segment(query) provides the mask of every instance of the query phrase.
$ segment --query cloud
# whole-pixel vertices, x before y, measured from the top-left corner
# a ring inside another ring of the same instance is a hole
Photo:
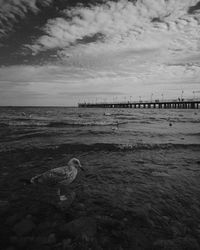
[[[109,2],[99,5],[98,4],[89,6],[90,7],[79,6],[67,9],[63,11],[63,17],[59,17],[48,21],[43,30],[46,34],[38,39],[32,48],[35,52],[49,49],[60,48],[62,49],[83,40],[88,37],[93,37],[97,34],[100,34],[103,42],[124,43],[132,43],[132,46],[139,47],[139,44],[147,45],[147,39],[148,41],[148,47],[153,46],[158,46],[165,39],[161,39],[160,33],[169,40],[169,36],[172,36],[176,32],[180,33],[186,26],[197,26],[197,21],[191,17],[185,17],[189,7],[198,2],[194,0],[172,0],[166,1],[162,0],[140,0],[135,3],[125,0],[121,0],[117,2],[107,1]],[[141,41],[145,40],[146,44],[145,44]],[[160,20],[157,23],[156,20]]]

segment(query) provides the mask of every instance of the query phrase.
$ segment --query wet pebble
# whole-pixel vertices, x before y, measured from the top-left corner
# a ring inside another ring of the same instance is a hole
[[[37,228],[37,232],[40,232],[38,233],[43,234],[45,232],[47,234],[52,232],[52,223],[48,221],[43,221],[45,222],[40,222],[42,223],[38,224]]]
[[[17,249],[13,246],[9,246],[4,250],[15,250]]]
[[[9,202],[5,200],[0,200],[0,214],[2,214],[7,211],[9,206]]]
[[[61,230],[62,234],[70,235],[72,237],[77,238],[83,238],[86,240],[88,240],[94,237],[96,233],[97,229],[96,221],[94,218],[88,217],[81,217],[79,218],[74,220],[62,226],[60,230]]]
[[[29,238],[25,237],[19,237],[16,243],[17,247],[20,249],[24,248],[30,243]]]
[[[68,249],[71,244],[71,240],[69,237],[68,239],[64,239],[62,242],[62,246],[63,250],[68,250]]]
[[[56,237],[54,233],[51,233],[48,237],[48,241],[47,239],[48,244],[51,244],[49,245],[54,244],[56,243]]]
[[[14,246],[17,242],[18,241],[18,237],[16,236],[11,236],[9,239],[11,244],[14,244]]]
[[[13,230],[16,234],[16,235],[20,236],[27,235],[35,228],[35,224],[33,223],[31,219],[24,219],[22,220],[14,226]]]
[[[76,206],[76,208],[80,210],[84,210],[85,209],[85,205],[82,203],[77,203]]]
[[[39,237],[35,238],[35,243],[38,245],[46,245],[47,243],[47,239],[48,241],[47,237],[41,236],[37,236]]]
[[[50,161],[54,160],[53,159],[53,157],[49,157],[45,160]]]
[[[170,249],[175,249],[179,250],[186,249],[195,250],[199,250],[200,248],[199,244],[198,243],[195,239],[188,236],[189,237],[181,237],[173,239],[167,240],[159,240],[155,241],[153,245],[153,249],[157,250]]]
[[[6,221],[6,225],[11,226],[17,223],[22,217],[22,215],[20,214],[15,214],[10,216],[9,216]]]

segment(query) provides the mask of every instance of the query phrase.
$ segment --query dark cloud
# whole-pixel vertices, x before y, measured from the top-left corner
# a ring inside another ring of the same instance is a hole
[[[53,62],[57,61],[57,52],[53,49],[46,52],[41,52],[40,55],[32,55],[32,51],[29,49],[24,47],[25,44],[31,44],[40,37],[45,34],[44,30],[42,28],[48,21],[63,16],[62,10],[66,9],[73,6],[81,4],[84,5],[96,4],[104,1],[84,0],[23,0],[0,0],[0,65],[30,64],[42,64],[48,61]],[[82,44],[92,42],[102,38],[101,34],[97,34],[93,36],[86,36],[78,41],[77,42]]]
[[[60,11],[69,7],[75,6],[79,4],[84,5],[88,5],[95,4],[103,2],[102,0],[72,0],[16,0],[0,0],[0,39],[4,39],[6,37],[17,28],[21,25],[23,25],[24,20],[28,19],[29,21],[40,13],[42,12],[43,19],[46,20],[59,16]]]
[[[18,25],[28,18],[32,16],[36,15],[44,8],[50,6],[53,0],[40,1],[36,0],[28,1],[30,0],[10,0],[4,1],[6,0],[0,0],[0,37],[1,39],[5,39],[10,33],[11,32],[16,29]]]
[[[196,11],[200,9],[200,0],[196,5],[192,6],[188,9],[188,13],[190,14],[194,14]]]

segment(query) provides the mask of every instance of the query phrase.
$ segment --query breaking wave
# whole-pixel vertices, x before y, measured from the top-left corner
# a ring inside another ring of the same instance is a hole
[[[165,149],[196,149],[200,150],[200,144],[174,144],[170,143],[162,144],[150,144],[146,143],[126,144],[119,144],[107,143],[103,143],[85,144],[72,143],[68,144],[64,144],[57,146],[53,146],[54,149],[58,149],[62,151],[68,150],[73,151],[114,151],[112,152],[119,151],[126,152],[130,151],[139,150],[146,150]]]
[[[98,122],[51,122],[46,125],[48,127],[59,127],[74,126],[110,126],[117,125],[117,123],[116,122],[112,122],[98,121],[100,122],[96,121]]]

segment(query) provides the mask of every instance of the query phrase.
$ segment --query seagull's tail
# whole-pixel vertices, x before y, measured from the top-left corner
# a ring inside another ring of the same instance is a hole
[[[30,179],[30,183],[35,184],[36,183],[40,183],[40,175],[33,177]]]
[[[40,180],[40,175],[37,175],[37,176],[30,178],[32,179],[25,178],[21,178],[19,181],[24,183],[24,185],[33,184],[42,182]]]

